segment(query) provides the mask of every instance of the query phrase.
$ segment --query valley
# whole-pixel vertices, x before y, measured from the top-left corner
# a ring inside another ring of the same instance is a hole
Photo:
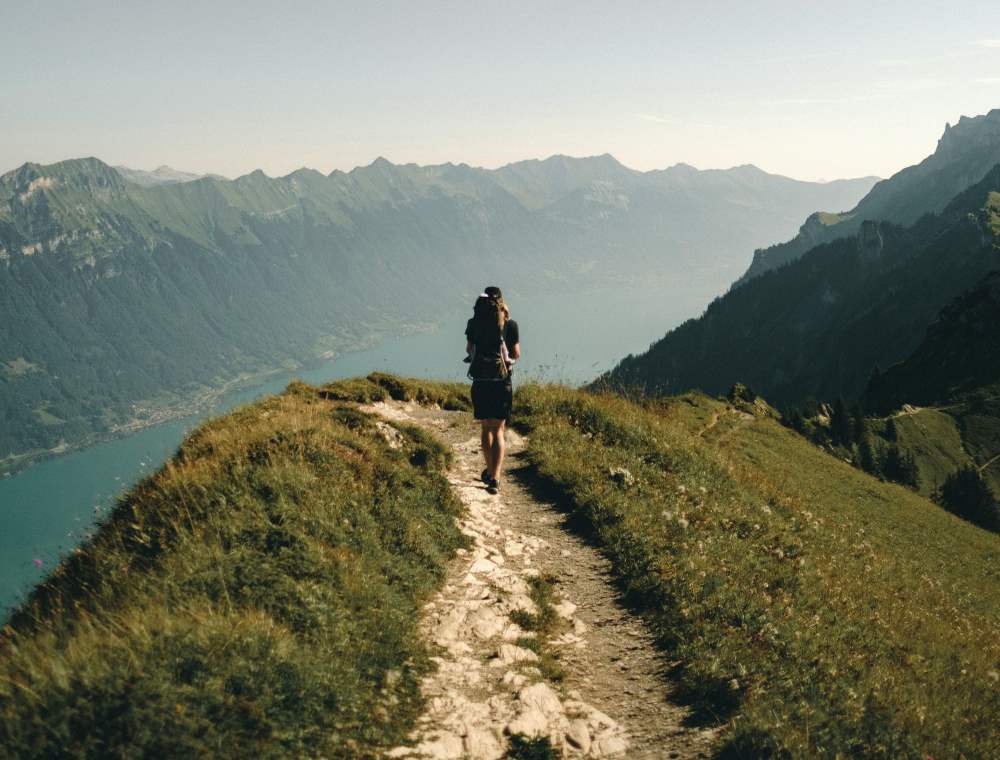
[[[723,171],[699,171],[685,164],[652,172],[635,172],[606,155],[579,159],[559,156],[486,170],[458,163],[435,166],[395,165],[383,159],[347,172],[320,173],[306,168],[275,179],[257,171],[230,181],[212,176],[137,184],[95,157],[47,165],[27,164],[0,177],[0,459],[9,464],[26,461],[31,453],[70,447],[135,426],[138,406],[155,420],[223,387],[233,379],[309,365],[321,357],[364,348],[374,340],[437,323],[450,312],[467,307],[483,281],[496,281],[523,299],[544,299],[549,293],[584,294],[588,288],[629,290],[637,284],[661,286],[665,302],[680,301],[689,287],[712,298],[736,277],[748,249],[791,233],[797,219],[816,206],[848,206],[871,187],[874,178],[823,183],[797,182],[746,165]]]

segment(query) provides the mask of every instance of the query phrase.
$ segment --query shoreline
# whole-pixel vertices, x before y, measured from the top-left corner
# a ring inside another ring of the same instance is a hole
[[[152,427],[204,413],[230,394],[246,390],[286,374],[290,383],[296,372],[308,371],[347,355],[373,349],[387,341],[440,329],[440,322],[406,325],[395,331],[374,333],[367,339],[355,342],[340,350],[326,350],[298,363],[294,369],[275,367],[251,373],[243,373],[217,386],[209,386],[173,403],[145,406],[143,401],[132,402],[133,407],[140,406],[149,411],[149,417],[134,418],[118,425],[108,431],[91,433],[73,442],[63,441],[50,449],[35,449],[0,460],[0,479],[12,478],[37,464],[108,442],[125,438]]]

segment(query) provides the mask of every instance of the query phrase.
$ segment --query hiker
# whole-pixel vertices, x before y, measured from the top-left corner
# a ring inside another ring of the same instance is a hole
[[[509,318],[509,310],[498,287],[491,286],[478,296],[474,306],[474,314],[466,326],[468,375],[473,380],[471,391],[475,419],[481,421],[481,444],[486,466],[480,477],[491,494],[498,494],[500,475],[505,449],[505,426],[509,420],[512,403],[512,391],[511,374],[514,363],[520,356],[519,331],[517,323]]]

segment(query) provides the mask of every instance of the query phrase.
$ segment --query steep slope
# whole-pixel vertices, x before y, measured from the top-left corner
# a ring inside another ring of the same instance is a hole
[[[934,153],[916,165],[905,168],[890,178],[877,183],[865,197],[849,211],[841,213],[815,213],[809,216],[796,237],[787,242],[756,251],[751,266],[737,284],[741,284],[765,272],[782,266],[796,259],[815,246],[841,237],[854,235],[864,221],[886,221],[909,226],[925,213],[939,213],[952,198],[979,181],[990,168],[1000,162],[1000,109],[995,109],[986,114],[971,118],[962,116],[956,126],[947,125]],[[822,208],[844,209],[848,206],[827,206]]]
[[[496,280],[526,295],[543,297],[553,285],[575,289],[594,282],[702,280],[723,288],[747,243],[775,238],[803,208],[794,192],[770,199],[775,186],[802,187],[822,196],[865,192],[867,181],[810,185],[741,169],[710,173],[685,171],[683,183],[626,169],[611,158],[575,159],[561,157],[489,172],[464,165],[396,166],[382,158],[365,167],[325,175],[305,168],[276,179],[257,171],[231,181],[209,177],[142,188],[93,157],[46,166],[27,164],[0,179],[0,468],[26,456],[145,423],[230,381],[365,345],[381,335],[415,329],[467,304],[483,281]]]
[[[787,266],[765,273],[715,301],[699,319],[687,322],[654,344],[645,355],[628,357],[599,382],[642,388],[655,394],[698,388],[717,394],[739,380],[779,404],[799,403],[809,396],[824,399],[859,397],[873,368],[901,361],[917,347],[926,327],[949,301],[1000,265],[995,218],[999,208],[1000,165],[975,186],[956,197],[940,215],[926,217],[908,229],[887,224],[865,223],[856,236],[821,245]]]

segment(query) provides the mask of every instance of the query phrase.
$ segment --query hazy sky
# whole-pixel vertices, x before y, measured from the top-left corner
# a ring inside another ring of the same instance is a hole
[[[395,162],[463,162],[491,167],[522,158],[611,153],[628,166],[647,170],[683,161],[704,169],[752,163],[770,171],[806,179],[889,174],[931,153],[946,121],[1000,107],[1000,1],[812,2],[808,0],[742,2],[416,2],[220,2],[75,0],[66,2],[0,0],[0,172],[30,160],[44,162],[89,155],[139,168],[168,164],[183,170],[239,175],[258,167],[275,176],[305,165],[325,171],[368,163],[381,154]]]

